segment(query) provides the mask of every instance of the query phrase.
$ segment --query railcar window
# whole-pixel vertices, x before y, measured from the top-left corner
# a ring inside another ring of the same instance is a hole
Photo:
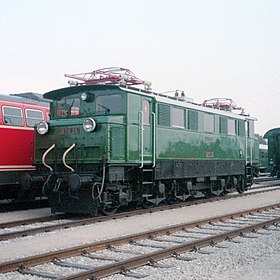
[[[158,107],[158,125],[166,126],[170,126],[170,106],[168,105],[163,104],[159,104]]]
[[[209,132],[213,133],[214,131],[214,115],[208,114],[204,114],[204,132]]]
[[[26,122],[27,126],[32,127],[34,127],[36,123],[38,123],[44,119],[43,114],[43,112],[39,110],[27,109],[26,110]]]
[[[231,135],[236,135],[236,121],[233,119],[228,119],[228,134]]]
[[[98,96],[96,99],[96,112],[113,113],[121,113],[122,111],[122,97],[120,94],[116,94],[114,95]]]
[[[185,127],[184,110],[179,108],[172,108],[172,125],[173,127],[177,127],[184,128]]]
[[[143,123],[146,124],[150,124],[150,102],[146,100],[143,100],[142,104],[143,118]]]
[[[196,131],[198,130],[198,113],[197,111],[189,110],[188,113],[188,129]]]
[[[23,126],[23,121],[22,110],[21,108],[4,106],[3,109],[3,120],[6,125]]]
[[[56,115],[59,117],[61,117],[79,115],[80,109],[80,98],[71,98],[67,99],[62,99],[57,101],[56,111]]]

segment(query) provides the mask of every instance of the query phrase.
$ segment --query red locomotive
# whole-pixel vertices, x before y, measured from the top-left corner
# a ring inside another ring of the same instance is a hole
[[[31,172],[35,170],[35,166],[32,166],[34,141],[34,128],[35,124],[43,120],[47,120],[49,112],[49,103],[39,95],[31,93],[26,94],[4,95],[0,95],[0,199],[29,199],[35,194],[33,190],[29,189],[30,184],[25,182],[29,180],[24,174],[26,171]]]

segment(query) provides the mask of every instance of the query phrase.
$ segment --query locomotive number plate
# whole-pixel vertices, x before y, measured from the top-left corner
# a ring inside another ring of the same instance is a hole
[[[206,152],[205,154],[206,158],[213,158],[214,156],[214,152]]]
[[[59,134],[62,135],[78,134],[80,133],[80,128],[78,127],[61,127],[63,128],[59,128]]]

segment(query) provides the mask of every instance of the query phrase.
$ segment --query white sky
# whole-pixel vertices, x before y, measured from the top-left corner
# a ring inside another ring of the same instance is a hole
[[[161,92],[178,89],[185,90],[188,96],[198,102],[215,97],[230,97],[249,114],[257,118],[256,131],[262,135],[269,129],[280,126],[279,110],[280,98],[280,1],[274,0],[128,0],[0,0],[0,93],[4,94],[29,91],[42,93],[58,88],[67,86],[68,79],[64,77],[65,73],[76,73],[87,72],[100,68],[114,66],[129,68],[139,78],[151,81],[153,90]]]

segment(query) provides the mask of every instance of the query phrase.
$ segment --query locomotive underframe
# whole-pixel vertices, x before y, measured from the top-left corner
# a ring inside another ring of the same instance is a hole
[[[35,175],[35,171],[22,170],[20,171],[2,171],[0,175],[0,200],[5,199],[12,199],[20,201],[28,201],[33,199],[37,196],[41,196],[41,190],[38,186],[42,185],[43,179],[42,177],[38,177]]]
[[[20,188],[20,172],[8,171],[4,171],[6,172],[1,172],[0,181],[1,192],[0,195],[0,199],[12,199],[17,198],[17,195]]]
[[[135,205],[148,207],[162,203],[175,203],[178,201],[184,201],[190,197],[195,197],[221,195],[235,191],[244,192],[252,183],[251,169],[250,166],[245,166],[245,161],[228,161],[224,160],[220,161],[215,160],[199,161],[169,160],[171,161],[158,161],[155,169],[150,165],[145,165],[141,168],[137,165],[121,165],[113,164],[79,165],[79,169],[76,173],[62,172],[62,167],[58,165],[56,170],[49,175],[44,185],[43,190],[49,198],[50,204],[53,212],[65,212],[89,214],[95,216],[100,211],[106,214],[113,214],[120,206]]]

